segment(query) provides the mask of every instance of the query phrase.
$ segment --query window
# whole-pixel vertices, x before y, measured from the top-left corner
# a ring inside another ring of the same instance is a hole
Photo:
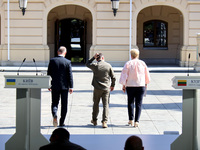
[[[147,48],[155,47],[156,48],[167,48],[168,44],[167,43],[167,23],[163,21],[157,20],[150,20],[152,21],[148,21],[144,23],[143,32],[143,46]]]

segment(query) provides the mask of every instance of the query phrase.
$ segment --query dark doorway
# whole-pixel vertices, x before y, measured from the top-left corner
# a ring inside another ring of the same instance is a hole
[[[55,55],[57,55],[57,49],[61,46],[65,46],[67,49],[67,54],[66,58],[70,60],[71,60],[72,63],[85,63],[86,55],[86,22],[82,20],[73,18],[68,19],[58,20],[56,22],[55,28],[56,26],[55,46]]]

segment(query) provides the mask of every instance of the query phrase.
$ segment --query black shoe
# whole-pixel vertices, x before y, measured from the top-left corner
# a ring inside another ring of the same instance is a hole
[[[64,127],[65,126],[64,122],[63,124],[60,124],[59,127]]]

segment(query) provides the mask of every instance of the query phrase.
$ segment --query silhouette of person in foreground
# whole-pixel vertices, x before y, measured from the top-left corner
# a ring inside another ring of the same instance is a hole
[[[62,128],[58,128],[54,130],[50,138],[50,143],[39,148],[41,149],[38,150],[86,150],[86,149],[80,146],[69,141],[70,135],[70,134],[66,129]]]
[[[142,144],[142,139],[140,137],[136,136],[131,136],[126,140],[124,150],[144,150],[143,143]]]

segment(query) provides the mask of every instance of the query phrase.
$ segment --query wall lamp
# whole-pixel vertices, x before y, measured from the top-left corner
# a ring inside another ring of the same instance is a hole
[[[27,7],[27,0],[19,0],[19,6],[22,11],[23,16],[25,14],[25,10]]]
[[[119,0],[111,0],[112,7],[114,16],[116,16],[117,11],[119,7]]]

